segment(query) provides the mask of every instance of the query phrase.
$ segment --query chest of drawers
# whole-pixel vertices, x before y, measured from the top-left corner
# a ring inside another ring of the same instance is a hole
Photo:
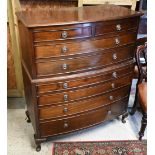
[[[29,122],[31,121],[35,132],[34,136],[38,152],[41,148],[40,144],[54,136],[68,133],[93,126],[122,115],[122,122],[127,116],[127,108],[131,84],[133,73],[134,61],[133,61],[139,18],[142,14],[139,12],[132,11],[125,8],[113,5],[101,5],[81,8],[77,8],[54,10],[36,10],[24,12],[18,12],[17,15],[19,23],[19,29],[21,44],[21,58],[27,108],[26,114]]]

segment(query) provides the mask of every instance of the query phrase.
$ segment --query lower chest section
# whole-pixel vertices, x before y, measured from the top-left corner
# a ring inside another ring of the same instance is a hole
[[[48,137],[61,134],[67,133],[78,130],[86,128],[114,118],[126,112],[127,108],[130,91],[132,78],[133,74],[133,67],[134,65],[132,61],[128,60],[126,62],[97,70],[89,72],[90,71],[81,74],[76,77],[68,76],[64,78],[66,79],[44,82],[35,84],[37,110],[38,118],[39,130],[41,137]]]

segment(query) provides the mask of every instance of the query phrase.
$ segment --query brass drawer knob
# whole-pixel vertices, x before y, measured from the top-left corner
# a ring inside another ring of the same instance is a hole
[[[120,42],[119,38],[115,38],[115,44],[118,45],[120,44]]]
[[[63,46],[61,50],[62,53],[64,53],[68,52],[68,48],[65,46]]]
[[[112,88],[115,88],[115,84],[113,82],[111,85]]]
[[[66,106],[63,110],[64,113],[68,112],[68,108]]]
[[[64,82],[66,83],[63,83],[63,88],[66,89],[68,88],[68,83]]]
[[[63,31],[61,35],[63,39],[67,38],[68,35],[66,31]]]
[[[113,60],[116,60],[117,58],[117,54],[115,52],[112,56]]]
[[[108,115],[112,115],[110,114],[112,113],[110,109],[108,112]]]
[[[112,73],[112,77],[117,78],[117,74],[118,73],[114,72]]]
[[[68,95],[66,94],[64,94],[64,101],[68,101]]]
[[[119,24],[116,25],[116,30],[119,31],[121,30],[121,25]]]
[[[64,123],[64,128],[68,128],[68,126],[69,126],[67,122]]]
[[[110,96],[109,99],[112,100],[115,98],[112,96]]]
[[[65,70],[69,67],[68,66],[67,64],[63,64],[62,67],[63,70]]]

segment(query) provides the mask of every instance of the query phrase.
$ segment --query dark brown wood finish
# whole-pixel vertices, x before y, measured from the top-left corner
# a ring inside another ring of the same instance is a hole
[[[42,9],[33,8],[33,10],[18,12],[17,15],[19,23],[19,28],[21,41],[23,74],[27,107],[26,114],[28,118],[28,122],[32,122],[35,134],[34,136],[38,152],[41,148],[40,143],[49,139],[53,136],[71,132],[86,128],[114,118],[122,114],[122,123],[127,116],[127,106],[133,73],[134,63],[133,59],[136,42],[139,19],[142,13],[129,10],[129,9],[113,5],[100,5],[80,8]]]
[[[35,130],[36,135],[40,136],[39,125],[39,124],[35,122],[38,122],[38,111],[36,97],[36,92],[35,85],[31,83],[31,82],[22,64],[22,68],[23,78],[24,76],[23,80],[24,84],[25,96],[27,107],[26,115],[28,118],[29,121],[29,118],[33,126],[34,132]]]
[[[128,96],[129,95],[130,87],[128,86],[121,88],[116,91],[111,91],[104,94],[93,96],[95,97],[91,98],[90,97],[86,100],[82,100],[65,104],[61,104],[57,106],[51,105],[53,106],[41,107],[40,106],[39,112],[40,110],[39,117],[41,120],[46,119],[51,119],[59,117],[62,117],[79,113],[94,109],[104,106],[107,104],[111,104],[110,103],[120,99]]]
[[[81,88],[84,87],[89,86],[103,82],[108,82],[109,80],[113,80],[117,78],[121,78],[121,77],[133,72],[133,70],[134,64],[132,63],[133,64],[128,64],[122,67],[122,66],[118,68],[111,69],[110,71],[98,74],[97,73],[92,75],[89,74],[89,75],[78,78],[79,77],[72,79],[69,80],[69,78],[66,80],[62,81],[58,81],[54,83],[49,83],[51,82],[45,83],[40,83],[36,85],[38,94],[40,94],[53,91],[57,92],[58,91],[63,91],[77,88]],[[128,70],[128,73],[125,71]]]
[[[59,31],[55,30],[47,29],[49,30],[42,30],[45,32],[40,31],[36,31],[34,34],[34,41],[36,42],[43,41],[47,41],[61,39],[65,39],[74,38],[74,39],[78,38],[91,37],[92,33],[92,28],[90,27],[86,27],[80,28],[82,27],[76,28],[75,27],[72,29],[57,30]]]
[[[41,137],[45,137],[49,136],[58,135],[64,133],[69,133],[69,132],[81,129],[95,125],[96,125],[106,120],[107,119],[111,119],[115,116],[121,115],[122,111],[125,111],[128,100],[121,100],[119,101],[105,106],[79,115],[74,116],[63,119],[59,119],[51,121],[48,121],[40,123],[41,135]],[[80,121],[80,126],[79,124]]]
[[[100,54],[96,53],[92,53],[94,54],[92,55],[87,54],[87,56],[70,58],[66,59],[62,59],[47,61],[42,61],[36,62],[36,68],[38,76],[38,77],[41,76],[59,74],[72,73],[83,72],[83,71],[95,69],[103,67],[120,62],[125,60],[132,59],[134,55],[132,51],[134,50],[133,46],[129,47],[127,47],[120,49],[108,50],[108,51],[104,53],[100,52]]]
[[[107,114],[108,110],[108,108],[107,107],[103,107],[96,111],[92,111],[88,113],[83,114],[71,117],[71,118],[55,120],[54,121],[46,122],[40,124],[41,128],[41,136],[46,136],[59,134],[67,132],[72,131],[89,126],[100,122],[104,120]],[[80,126],[79,124],[78,122],[80,122]]]
[[[96,96],[96,95],[104,93],[113,89],[115,89],[121,87],[130,83],[131,83],[131,78],[132,74],[130,75],[127,76],[129,77],[120,78],[119,80],[107,82],[102,84],[103,83],[94,86],[90,86],[86,88],[76,89],[78,90],[65,91],[58,93],[53,93],[42,95],[39,97],[38,98],[38,104],[41,105],[58,104],[67,102],[81,99],[86,98],[92,96]]]
[[[119,32],[129,30],[133,30],[137,28],[138,20],[138,18],[136,17],[132,18],[131,18],[120,20],[110,21],[102,23],[104,22],[101,22],[97,23],[95,27],[95,36],[97,36],[107,34],[114,32]]]
[[[85,23],[90,22],[105,21],[128,18],[133,17],[138,17],[142,15],[142,13],[140,12],[136,12],[126,8],[114,5],[110,5],[106,4],[107,5],[90,6],[82,8],[83,7],[77,8],[58,8],[49,10],[34,8],[33,10],[29,11],[25,11],[17,13],[19,19],[24,23],[26,27],[39,27],[55,25],[60,25]],[[93,14],[92,12],[93,9]]]
[[[35,46],[35,53],[36,59],[47,58],[59,58],[61,55],[61,57],[77,55],[83,54],[94,53],[92,52],[97,51],[95,52],[103,50],[110,48],[114,48],[123,45],[131,44],[135,42],[136,36],[134,31],[133,33],[129,33],[128,35],[125,34],[118,38],[118,35],[112,36],[112,37],[97,39],[73,42],[69,42],[61,44],[57,44],[41,45]],[[116,39],[119,39],[119,44],[116,44]]]

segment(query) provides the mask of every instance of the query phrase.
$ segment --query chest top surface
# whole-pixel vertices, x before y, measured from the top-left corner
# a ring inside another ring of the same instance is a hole
[[[67,8],[53,9],[49,10],[41,9],[35,9],[31,11],[25,11],[17,12],[17,16],[20,21],[27,27],[40,27],[44,26],[63,25],[80,23],[95,22],[112,20],[119,19],[134,17],[143,15],[142,14],[141,12],[132,11],[132,10],[122,7],[114,5],[109,4],[105,4],[103,5],[94,6],[90,6],[75,8],[77,7]]]

